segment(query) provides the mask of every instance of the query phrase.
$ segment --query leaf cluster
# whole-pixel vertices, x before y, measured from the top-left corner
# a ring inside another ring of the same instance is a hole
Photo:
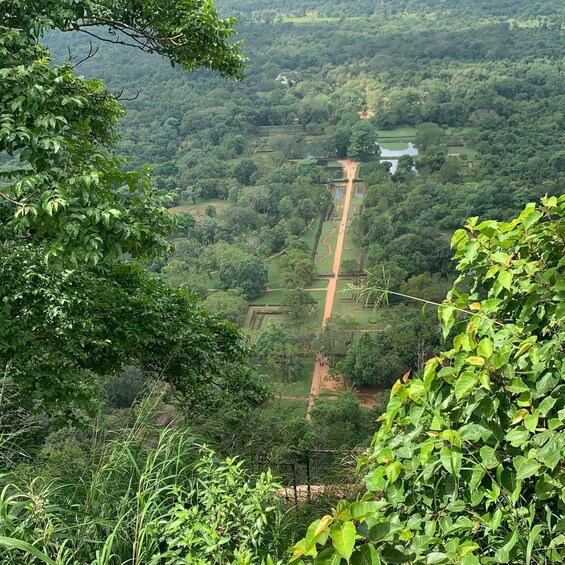
[[[496,563],[561,563],[565,555],[565,538],[562,533],[565,514],[562,465],[564,449],[565,402],[563,392],[564,259],[562,255],[565,197],[543,199],[540,206],[530,205],[512,222],[479,221],[474,217],[453,238],[460,275],[439,314],[445,336],[454,331],[453,347],[427,362],[421,376],[394,384],[389,404],[368,453],[359,462],[368,490],[362,501],[374,507],[365,515],[337,516],[333,520],[353,533],[345,552],[331,539],[340,559],[353,562],[353,544],[371,556],[367,563],[455,563],[465,565]],[[308,536],[296,546],[295,561],[307,555],[324,564],[328,549],[318,555],[317,545],[325,545],[326,537]]]

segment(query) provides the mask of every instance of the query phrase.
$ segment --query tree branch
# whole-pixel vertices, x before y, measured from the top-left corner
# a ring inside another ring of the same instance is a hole
[[[4,199],[13,204],[22,207],[26,207],[27,205],[27,203],[15,200],[10,197],[4,193],[2,192],[0,192],[0,197],[4,198]]]

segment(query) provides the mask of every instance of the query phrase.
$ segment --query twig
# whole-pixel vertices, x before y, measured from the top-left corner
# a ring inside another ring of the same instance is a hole
[[[27,205],[27,203],[15,200],[10,197],[4,193],[2,192],[0,192],[0,196],[2,197],[9,202],[15,205],[22,207],[26,207]]]

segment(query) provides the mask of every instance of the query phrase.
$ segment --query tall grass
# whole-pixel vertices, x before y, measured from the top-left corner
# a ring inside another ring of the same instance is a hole
[[[278,486],[268,472],[253,477],[245,471],[240,461],[232,459],[223,460],[183,428],[159,430],[150,425],[157,402],[149,399],[140,410],[134,424],[123,431],[122,437],[104,443],[100,449],[94,449],[87,466],[77,465],[76,475],[66,473],[65,479],[44,477],[27,480],[14,472],[0,476],[0,563],[7,565],[23,565],[41,563],[61,565],[153,565],[182,563],[207,564],[223,563],[258,564],[272,562],[268,554],[276,554],[285,543],[282,527],[283,522],[276,490]]]

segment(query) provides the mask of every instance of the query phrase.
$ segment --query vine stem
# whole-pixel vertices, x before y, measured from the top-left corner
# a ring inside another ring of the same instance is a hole
[[[355,290],[360,292],[375,291],[381,292],[384,295],[390,294],[401,297],[410,299],[425,304],[433,305],[437,307],[448,306],[459,312],[471,315],[479,315],[496,324],[502,326],[502,323],[487,316],[480,310],[475,312],[458,307],[450,303],[439,303],[421,298],[376,287],[364,288],[349,284],[345,291],[350,290]]]

